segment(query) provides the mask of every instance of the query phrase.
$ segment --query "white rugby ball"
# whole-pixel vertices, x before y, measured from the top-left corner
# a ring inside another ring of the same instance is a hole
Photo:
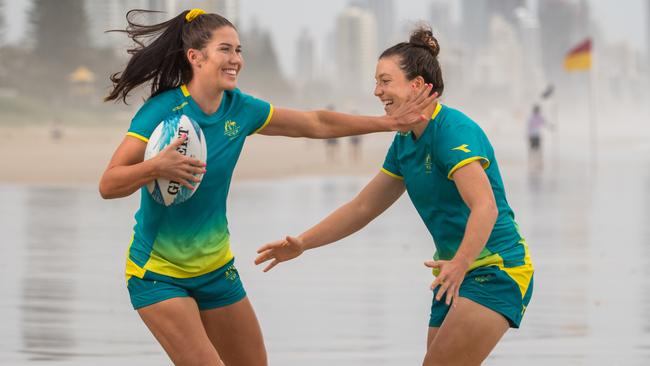
[[[177,151],[182,154],[199,160],[205,162],[207,158],[207,148],[204,135],[199,125],[187,116],[179,114],[173,114],[161,122],[155,129],[151,135],[147,144],[145,152],[145,160],[152,158],[184,133],[188,136],[185,142],[177,148]],[[166,206],[178,204],[187,200],[191,197],[199,186],[200,182],[194,183],[194,190],[190,189],[177,182],[160,177],[147,184],[147,189],[155,201]],[[196,176],[202,179],[203,173]]]

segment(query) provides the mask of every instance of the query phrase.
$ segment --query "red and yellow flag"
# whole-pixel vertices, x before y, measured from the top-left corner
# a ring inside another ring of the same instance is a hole
[[[579,71],[590,70],[592,65],[591,55],[592,51],[592,42],[590,38],[588,38],[569,51],[566,55],[564,61],[564,67],[566,71]]]

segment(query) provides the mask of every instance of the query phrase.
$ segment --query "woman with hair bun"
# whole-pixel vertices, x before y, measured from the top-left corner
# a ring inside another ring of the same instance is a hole
[[[532,294],[534,271],[527,245],[514,220],[514,214],[507,201],[503,183],[493,149],[486,135],[477,124],[460,111],[434,101],[421,111],[431,119],[416,124],[409,132],[397,132],[380,171],[357,196],[301,235],[266,244],[258,250],[257,264],[270,261],[263,271],[268,271],[279,263],[295,258],[307,250],[330,244],[359,230],[387,209],[406,191],[433,238],[436,249],[433,259],[423,262],[436,276],[431,285],[433,296],[429,324],[426,355],[422,365],[480,365],[509,328],[518,328]],[[431,93],[442,95],[444,87],[441,70],[437,57],[441,48],[428,26],[421,26],[412,33],[409,42],[403,42],[389,48],[382,53],[377,63],[375,95],[380,99],[388,116],[393,115],[403,104],[412,90],[423,90],[427,84],[432,84]]]
[[[127,52],[132,55],[125,69],[111,77],[113,88],[105,100],[125,101],[133,89],[146,83],[151,86],[150,96],[134,117],[124,139],[115,152],[100,181],[99,188],[101,196],[106,199],[123,197],[141,191],[140,208],[135,216],[136,222],[126,261],[127,286],[133,307],[176,365],[199,365],[258,366],[267,364],[266,352],[260,327],[234,264],[226,215],[226,202],[233,171],[247,137],[254,134],[318,138],[328,138],[391,130],[406,130],[425,119],[419,112],[436,98],[429,95],[430,87],[411,94],[408,102],[392,115],[378,117],[356,116],[327,111],[305,112],[279,108],[237,90],[237,78],[243,67],[242,48],[236,28],[224,17],[198,9],[184,11],[166,22],[150,25],[137,24],[132,18],[146,11],[127,12],[128,28],[124,31],[137,45]],[[143,160],[147,141],[160,121],[184,115],[196,122],[204,132],[208,155],[205,162],[181,155],[176,149],[187,138],[183,135],[152,159]],[[203,177],[191,200],[169,207],[157,204],[144,188],[148,183],[161,177],[178,182],[191,189],[201,173]]]

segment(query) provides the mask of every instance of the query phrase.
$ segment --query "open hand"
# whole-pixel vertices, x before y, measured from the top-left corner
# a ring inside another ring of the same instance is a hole
[[[177,148],[183,144],[187,140],[187,135],[183,134],[182,136],[175,140],[154,157],[157,159],[156,177],[160,177],[177,182],[190,189],[194,189],[193,183],[201,182],[201,175],[206,172],[206,164],[200,160],[186,156],[178,152]]]
[[[436,92],[430,95],[432,84],[427,84],[419,90],[414,90],[412,94],[406,99],[407,100],[391,113],[389,126],[391,130],[405,132],[413,129],[414,126],[430,119],[430,116],[426,116],[421,113],[427,107],[434,103],[438,97],[438,93]]]
[[[271,263],[264,268],[263,272],[267,272],[281,262],[287,261],[301,255],[304,251],[303,241],[299,238],[288,236],[283,240],[276,241],[264,245],[257,250],[258,255],[255,260],[255,264],[258,265],[267,261],[271,260]]]
[[[425,261],[424,266],[431,268],[438,269],[439,273],[436,278],[430,286],[431,290],[435,290],[439,285],[440,287],[436,296],[436,301],[441,301],[442,297],[446,295],[445,301],[447,305],[451,305],[452,301],[459,297],[459,290],[467,270],[467,266],[461,264],[457,261],[451,260],[452,261],[439,260],[437,261]]]

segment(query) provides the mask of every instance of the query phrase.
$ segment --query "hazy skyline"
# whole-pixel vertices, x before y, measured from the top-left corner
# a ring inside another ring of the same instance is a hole
[[[294,75],[296,42],[301,31],[306,28],[316,41],[317,59],[322,59],[325,39],[335,26],[336,17],[351,0],[310,1],[292,0],[278,0],[271,2],[260,0],[241,0],[240,15],[244,29],[249,29],[254,21],[263,29],[271,31],[274,43],[284,74]],[[601,28],[608,42],[625,42],[641,52],[646,52],[647,39],[645,0],[627,0],[615,3],[610,0],[587,0],[591,5],[593,17]],[[6,42],[17,43],[25,36],[26,24],[28,24],[27,7],[30,1],[20,0],[6,0],[5,4],[6,24]],[[396,3],[397,28],[406,40],[407,32],[404,26],[422,20],[428,20],[430,0],[410,0],[406,2]],[[544,0],[528,0],[533,3]],[[306,16],[309,14],[318,14],[318,16]],[[458,0],[452,1],[457,6]]]

